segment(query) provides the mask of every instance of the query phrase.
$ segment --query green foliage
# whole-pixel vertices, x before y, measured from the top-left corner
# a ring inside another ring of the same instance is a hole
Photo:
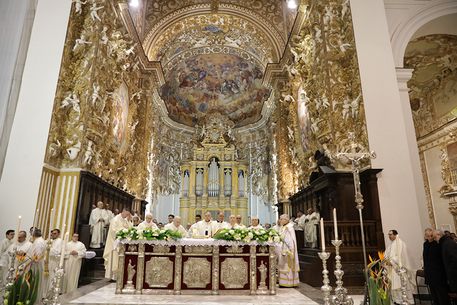
[[[274,230],[270,229],[267,230],[263,229],[256,229],[251,228],[247,229],[221,229],[219,233],[215,234],[212,238],[217,239],[232,241],[239,241],[243,242],[248,243],[252,241],[256,241],[261,244],[265,242],[283,242],[284,240],[280,236],[278,232]]]
[[[169,241],[173,240],[175,241],[182,238],[182,234],[176,231],[160,229],[160,230],[147,229],[143,230],[133,227],[129,229],[122,229],[116,234],[117,239],[121,240],[125,239],[129,241],[136,240],[165,240]]]
[[[17,276],[13,284],[8,287],[5,297],[4,305],[33,305],[37,299],[39,279],[39,270],[36,264],[36,257],[24,267],[24,271]]]
[[[366,269],[366,274],[369,296],[370,294],[370,305],[390,305],[391,299],[391,282],[388,276],[388,272],[386,266],[388,259],[384,259],[384,253],[378,252],[380,259],[374,260],[370,257],[370,262]]]

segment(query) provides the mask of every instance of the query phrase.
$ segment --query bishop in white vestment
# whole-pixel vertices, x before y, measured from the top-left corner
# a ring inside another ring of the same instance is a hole
[[[117,272],[118,266],[119,248],[114,249],[114,247],[116,236],[120,229],[128,229],[132,227],[132,223],[127,219],[130,215],[130,209],[125,208],[122,212],[114,218],[111,222],[107,239],[104,251],[103,257],[105,261],[105,277],[110,279],[114,279],[114,272]]]
[[[211,220],[211,216],[210,212],[206,212],[204,215],[204,220],[198,222],[196,228],[194,228],[194,231],[193,235],[203,236],[207,236],[211,237],[216,233],[218,229],[214,221]]]
[[[183,239],[184,238],[189,238],[187,230],[181,225],[181,217],[179,216],[175,216],[173,220],[174,221],[170,223],[165,225],[164,228],[166,230],[178,231],[178,233],[182,234]]]
[[[138,225],[137,229],[143,230],[147,229],[158,230],[158,229],[157,225],[153,222],[153,218],[152,214],[148,213],[147,212],[145,219],[146,217],[145,221],[144,221]]]
[[[280,287],[295,287],[299,285],[299,263],[297,246],[294,227],[293,229],[293,224],[289,223],[289,217],[286,213],[280,216],[281,225],[280,234],[286,243],[282,243],[276,246],[276,254],[278,258],[279,283]]]
[[[108,220],[108,216],[103,208],[103,202],[99,201],[96,209],[92,210],[90,217],[89,223],[91,227],[91,237],[90,248],[100,248],[103,244],[104,241],[103,232],[105,224],[107,224],[106,220]]]
[[[77,232],[72,235],[72,240],[67,244],[66,248],[65,257],[66,261],[65,264],[65,273],[63,282],[62,293],[70,292],[76,289],[78,285],[79,277],[81,268],[82,260],[85,256],[86,252],[86,247],[82,242],[78,241],[79,235]]]
[[[396,271],[399,266],[401,259],[401,265],[407,270],[406,293],[408,300],[409,304],[414,304],[413,292],[415,288],[415,282],[414,273],[411,266],[407,249],[406,244],[400,239],[396,230],[391,230],[388,235],[391,242],[388,246],[385,253],[385,258],[388,258],[387,267],[389,273],[389,277],[391,281],[391,290],[392,302],[400,304],[402,303],[401,290],[401,279]]]

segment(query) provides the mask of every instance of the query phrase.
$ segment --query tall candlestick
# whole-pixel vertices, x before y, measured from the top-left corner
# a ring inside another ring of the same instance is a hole
[[[397,233],[396,240],[397,247],[398,261],[399,267],[402,268],[401,250],[400,247],[400,239],[398,234]]]
[[[51,213],[49,224],[49,239],[48,237],[49,241],[51,237],[51,232],[53,229],[52,227],[54,222],[55,214],[55,210],[53,209],[52,208]]]
[[[324,227],[323,219],[322,217],[320,221],[321,235],[321,244],[322,252],[325,252],[325,244]]]
[[[64,237],[62,250],[61,254],[60,263],[60,269],[62,269],[64,264],[64,260],[66,248],[67,242],[68,242],[69,232],[66,232]]]
[[[338,240],[338,234],[337,219],[336,208],[334,208],[333,213],[334,223],[335,239],[336,240]]]
[[[21,216],[18,217],[16,232],[15,230],[15,233],[13,249],[14,251],[17,247],[18,236],[19,234],[20,228]]]

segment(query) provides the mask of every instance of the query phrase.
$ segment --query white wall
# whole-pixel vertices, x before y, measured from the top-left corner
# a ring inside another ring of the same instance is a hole
[[[372,161],[372,167],[384,169],[378,176],[378,184],[382,221],[386,244],[388,245],[387,231],[391,229],[397,229],[408,246],[410,253],[421,253],[422,249],[423,236],[418,209],[416,187],[413,172],[412,156],[413,152],[408,145],[410,137],[416,137],[410,132],[411,128],[405,118],[398,88],[384,5],[383,0],[352,0],[351,5],[356,43],[366,115],[370,149],[376,151],[378,157]],[[419,255],[413,255],[413,269],[419,268]]]
[[[17,215],[23,215],[21,229],[29,229],[32,225],[37,199],[51,116],[68,22],[71,5],[71,0],[40,0],[38,3],[23,75],[23,79],[16,112],[13,124],[2,177],[0,183],[0,204],[3,212],[0,216],[0,233],[16,226]]]

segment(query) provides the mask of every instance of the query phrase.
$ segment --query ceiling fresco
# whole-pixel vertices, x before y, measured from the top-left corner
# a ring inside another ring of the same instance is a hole
[[[229,54],[203,54],[181,62],[166,75],[166,83],[160,88],[160,94],[168,108],[170,119],[193,127],[202,116],[211,113],[221,113],[233,121],[238,127],[253,123],[260,119],[263,102],[268,99],[269,90],[262,86],[263,72],[253,64],[240,57]]]
[[[278,0],[188,0],[176,1],[154,0],[142,0],[139,9],[129,9],[137,29],[146,55],[150,61],[160,61],[166,83],[160,88],[159,93],[168,111],[169,116],[173,121],[193,127],[202,116],[211,113],[220,113],[228,117],[239,127],[257,122],[261,117],[262,108],[270,93],[269,89],[262,86],[263,74],[268,63],[278,63],[284,51],[289,33],[297,12],[286,8],[285,2]]]

